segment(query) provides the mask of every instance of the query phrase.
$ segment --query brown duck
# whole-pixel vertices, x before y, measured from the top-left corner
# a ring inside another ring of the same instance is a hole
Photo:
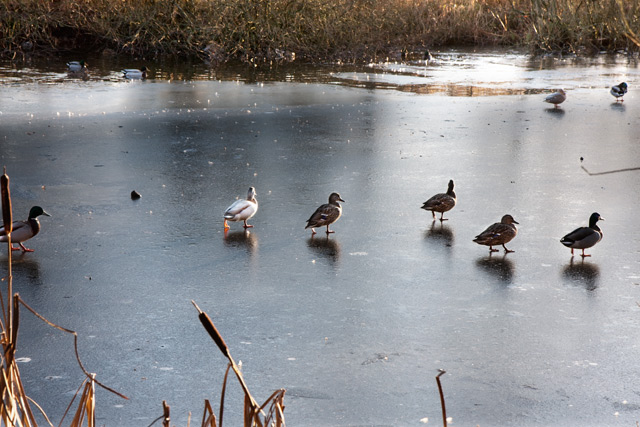
[[[490,252],[497,252],[499,249],[493,249],[491,246],[502,245],[506,253],[515,252],[506,248],[505,244],[512,240],[517,234],[517,227],[513,224],[518,224],[511,215],[508,214],[503,216],[500,223],[494,223],[476,237],[473,241],[479,244],[489,246],[490,248]]]
[[[440,193],[435,195],[429,199],[423,204],[422,209],[424,209],[432,212],[434,222],[436,218],[435,212],[440,212],[441,216],[440,221],[449,220],[444,218],[443,217],[444,213],[452,209],[456,205],[457,199],[456,195],[454,191],[454,181],[450,180],[448,185],[448,189],[446,193]]]
[[[320,206],[316,210],[307,221],[306,229],[311,227],[312,235],[316,234],[315,228],[325,226],[327,227],[326,234],[335,233],[329,229],[330,224],[336,222],[340,217],[342,213],[342,206],[337,202],[345,202],[340,196],[339,194],[334,192],[329,197],[328,203]]]

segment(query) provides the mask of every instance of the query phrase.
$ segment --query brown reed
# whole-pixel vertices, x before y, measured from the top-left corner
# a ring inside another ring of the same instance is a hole
[[[52,50],[98,50],[149,57],[160,55],[201,55],[213,61],[236,59],[252,62],[299,58],[307,60],[369,60],[397,54],[404,48],[415,51],[449,45],[489,45],[527,46],[534,50],[563,51],[632,49],[635,45],[629,40],[625,20],[634,33],[640,29],[640,0],[460,0],[183,0],[161,1],[149,0],[127,1],[97,0],[3,0],[0,4],[0,52],[10,57],[34,53],[48,53]]]
[[[193,299],[192,303],[199,313],[199,318],[204,327],[229,362],[225,374],[222,387],[219,420],[219,425],[216,425],[216,418],[214,413],[208,400],[205,400],[205,408],[202,422],[202,426],[217,427],[222,427],[227,380],[230,370],[234,371],[244,393],[244,427],[253,427],[272,426],[281,427],[285,425],[284,414],[284,399],[285,389],[276,390],[262,405],[258,404],[251,394],[246,384],[240,369],[231,356],[228,346],[208,315],[200,309]]]

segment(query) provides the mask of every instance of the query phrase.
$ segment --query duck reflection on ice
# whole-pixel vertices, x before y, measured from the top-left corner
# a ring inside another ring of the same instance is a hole
[[[224,241],[226,245],[233,247],[243,247],[247,249],[250,253],[254,253],[258,246],[258,239],[256,234],[252,233],[247,229],[243,229],[245,230],[232,232],[224,231]]]
[[[443,222],[434,220],[431,225],[431,226],[425,233],[425,239],[442,244],[447,247],[452,247],[454,240],[454,236],[453,232],[450,227],[444,224]]]
[[[324,237],[317,237],[311,236],[307,241],[307,245],[316,253],[334,262],[338,262],[340,258],[341,249],[340,244],[337,240],[333,239],[328,236]]]
[[[12,275],[15,277],[25,277],[34,285],[42,285],[43,283],[40,276],[40,268],[37,259],[27,256],[23,252],[18,255],[13,255],[13,270]]]
[[[599,268],[597,265],[590,263],[585,263],[584,259],[575,263],[573,257],[563,270],[563,275],[565,279],[571,283],[584,286],[586,290],[591,291],[595,290],[598,286],[599,282]]]
[[[512,283],[515,269],[514,263],[505,254],[501,257],[491,255],[480,258],[476,261],[476,265],[483,270],[502,282],[508,284]]]

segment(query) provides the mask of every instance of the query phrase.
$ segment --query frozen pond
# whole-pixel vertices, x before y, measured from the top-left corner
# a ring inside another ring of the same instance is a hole
[[[210,315],[242,367],[249,388],[260,403],[278,388],[287,388],[285,417],[290,426],[402,426],[443,424],[435,376],[440,368],[451,426],[575,426],[634,425],[640,418],[640,219],[639,73],[636,62],[615,56],[588,60],[531,59],[516,53],[439,52],[433,64],[376,64],[365,67],[280,67],[271,75],[195,68],[189,79],[164,80],[170,73],[152,65],[159,78],[137,83],[119,80],[116,67],[99,64],[88,81],[65,78],[63,63],[22,68],[0,67],[0,157],[11,178],[14,217],[25,217],[30,207],[38,204],[53,216],[41,218],[42,233],[26,244],[36,252],[15,255],[14,288],[36,310],[55,323],[77,331],[83,364],[102,382],[130,397],[128,402],[98,388],[98,425],[144,427],[160,416],[166,399],[175,425],[199,424],[205,398],[217,409],[226,362],[200,324],[191,299]],[[57,424],[83,376],[75,361],[72,338],[48,327],[23,310],[18,349],[26,391]],[[584,262],[559,243],[561,236],[586,223],[594,210],[602,214],[604,237]],[[507,246],[516,253],[489,255],[488,248],[472,242],[473,237],[508,212],[520,223],[518,236]],[[306,218],[335,191],[342,195],[344,212],[330,237],[304,230]],[[255,185],[260,207],[247,234],[237,222],[224,234],[221,212]],[[419,207],[432,195],[445,191],[449,179],[455,179],[458,204],[441,224]],[[241,390],[233,379],[226,398],[225,425],[241,425]],[[568,98],[558,111],[542,101],[546,90],[567,88]],[[631,88],[623,104],[616,104],[607,87],[625,80]],[[129,196],[134,188],[143,195],[135,202]],[[4,246],[0,261],[6,273]]]

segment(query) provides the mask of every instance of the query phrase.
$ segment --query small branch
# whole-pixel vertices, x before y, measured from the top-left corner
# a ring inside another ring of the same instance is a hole
[[[439,391],[441,403],[443,419],[443,427],[447,427],[447,419],[446,412],[445,401],[441,384],[440,380],[440,376],[441,376],[447,372],[443,369],[439,369],[439,372],[436,378],[437,383]]]

